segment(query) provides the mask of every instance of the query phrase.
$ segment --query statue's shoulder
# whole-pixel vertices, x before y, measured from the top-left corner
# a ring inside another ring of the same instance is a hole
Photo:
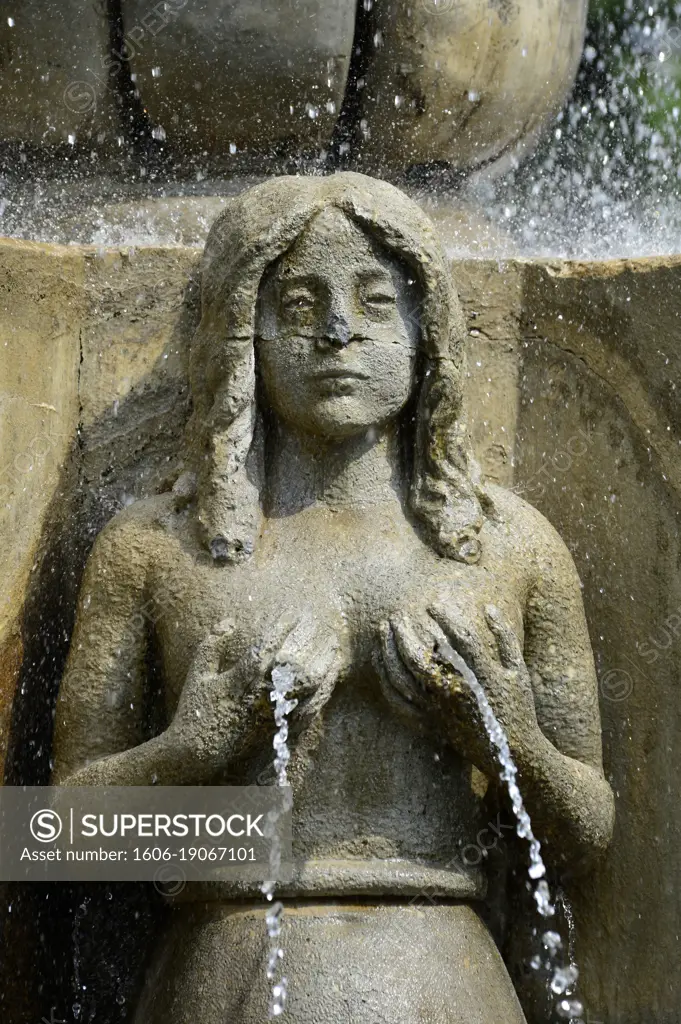
[[[167,546],[177,529],[177,514],[174,496],[168,493],[137,500],[114,515],[98,534],[92,556],[119,565],[135,563],[141,565],[159,556],[159,548]]]
[[[525,564],[530,572],[535,571],[544,574],[548,566],[553,565],[556,571],[576,576],[576,571],[572,557],[562,537],[545,516],[516,492],[487,482],[486,489],[493,503],[494,511],[490,519],[491,528],[502,538],[509,558],[514,555]]]

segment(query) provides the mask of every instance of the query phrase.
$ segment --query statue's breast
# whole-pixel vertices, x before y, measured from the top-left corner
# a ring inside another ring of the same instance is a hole
[[[490,601],[500,606],[521,633],[522,621],[513,577],[498,560],[473,566],[442,558],[415,536],[408,524],[372,522],[372,529],[347,530],[347,522],[304,520],[298,523],[272,523],[263,533],[253,558],[240,565],[221,565],[176,549],[162,567],[152,586],[159,611],[154,624],[165,677],[169,711],[177,700],[197,646],[217,623],[228,620],[234,625],[234,653],[272,637],[283,617],[313,620],[320,630],[328,629],[338,637],[344,657],[343,688],[357,689],[357,700],[374,687],[372,665],[382,624],[396,614],[424,615],[434,603],[456,603],[476,627],[485,631],[484,608]]]

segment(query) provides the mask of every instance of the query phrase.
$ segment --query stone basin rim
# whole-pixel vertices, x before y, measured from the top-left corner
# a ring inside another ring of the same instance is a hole
[[[497,255],[459,254],[447,258],[452,266],[471,263],[499,266],[507,264],[545,268],[551,276],[579,276],[584,273],[601,272],[604,278],[635,269],[639,272],[653,271],[663,266],[675,267],[681,265],[681,253],[668,254],[582,259],[572,257],[546,256]],[[138,244],[105,246],[96,244],[43,242],[0,235],[0,247],[29,252],[42,252],[56,256],[81,255],[87,259],[100,258],[117,254],[126,257],[138,253],[146,255],[175,253],[200,257],[204,247],[175,244],[158,245]]]

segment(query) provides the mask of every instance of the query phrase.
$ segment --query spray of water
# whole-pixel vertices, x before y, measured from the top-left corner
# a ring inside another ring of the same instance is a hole
[[[540,256],[588,259],[674,254],[681,251],[681,84],[681,6],[662,0],[643,3],[626,0],[605,3],[596,1],[591,6],[589,30],[574,91],[554,121],[538,152],[530,161],[494,181],[480,180],[472,191],[491,219],[505,234],[492,244],[497,256]]]
[[[546,878],[546,869],[541,853],[541,845],[534,835],[530,818],[525,808],[521,793],[517,784],[517,768],[513,760],[506,735],[490,704],[482,685],[460,655],[448,644],[444,642],[439,646],[440,654],[464,680],[475,697],[485,729],[500,766],[500,778],[507,788],[517,822],[516,829],[518,836],[529,841],[530,864],[528,872],[532,884],[536,882],[533,893],[538,912],[545,920],[556,914]],[[556,1005],[556,1012],[559,1017],[580,1024],[583,1007],[579,1000],[568,997],[578,978],[578,968],[572,963],[565,967],[556,962],[563,944],[560,935],[551,929],[542,934],[542,945],[545,951],[545,955],[533,958],[530,965],[536,969],[543,967],[550,971],[549,989],[556,995],[563,996]]]
[[[81,961],[81,950],[80,945],[81,941],[80,928],[81,923],[88,913],[89,897],[85,898],[75,912],[73,920],[72,938],[73,946],[73,975],[74,1001],[72,1007],[73,1016],[76,1021],[80,1020],[82,1009],[82,1000],[86,987],[82,982],[80,971]]]
[[[576,949],[576,929],[573,908],[566,894],[562,888],[558,888],[556,892],[556,903],[561,906],[568,930],[568,956],[570,965],[576,968],[575,947]]]
[[[270,868],[270,879],[262,883],[261,890],[271,904],[266,915],[266,925],[270,945],[266,973],[270,988],[269,1017],[280,1017],[285,1011],[288,993],[287,977],[282,973],[283,949],[281,942],[282,921],[284,908],[281,901],[273,902],[276,879],[281,863],[281,843],[276,826],[281,815],[292,808],[292,796],[287,777],[287,768],[290,758],[287,715],[297,706],[297,699],[288,699],[295,682],[295,674],[290,665],[286,664],[272,669],[270,699],[274,705],[274,716],[276,728],[273,745],[275,751],[274,764],[278,786],[285,787],[286,795],[282,807],[268,813],[265,826],[265,835],[271,839],[269,864]]]
[[[545,140],[529,161],[517,162],[504,174],[473,173],[465,189],[458,184],[425,187],[427,196],[438,195],[456,208],[461,197],[489,215],[489,230],[475,227],[474,236],[445,238],[451,256],[484,255],[497,258],[544,256],[594,259],[679,253],[681,244],[681,5],[671,0],[594,0],[590,7],[589,29],[575,88],[547,130]],[[22,152],[16,166],[0,166],[0,234],[45,241],[94,244],[105,246],[202,244],[216,211],[197,212],[191,228],[181,209],[182,201],[198,195],[227,196],[235,185],[230,173],[224,178],[194,153],[195,173],[184,179],[163,182],[140,165],[138,182],[130,184],[127,173],[94,175],[90,161],[74,159],[72,146],[80,141],[70,132],[68,151],[58,156],[59,174],[25,166],[26,154]],[[327,154],[322,150],[314,158],[292,157],[297,173],[324,173]],[[317,119],[319,104],[301,96],[301,117]],[[169,210],[156,214],[147,199],[171,199]],[[403,102],[402,95],[385,95],[386,116]],[[386,44],[378,32],[367,42],[372,52]],[[451,7],[451,0],[432,0],[433,9]],[[165,129],[157,124],[151,135],[162,143]],[[229,143],[230,156],[237,156],[237,144]],[[159,77],[166,70],[156,66],[151,77]],[[124,153],[128,144],[121,135],[117,140]],[[364,0],[364,10],[370,10],[374,0]],[[118,224],[110,206],[119,207]],[[369,131],[364,120],[359,131]]]

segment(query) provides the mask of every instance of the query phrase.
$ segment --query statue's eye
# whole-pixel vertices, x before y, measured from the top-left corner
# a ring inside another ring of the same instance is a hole
[[[376,313],[387,312],[396,304],[397,298],[396,291],[390,280],[378,278],[364,281],[359,290],[360,303],[370,311],[372,310]]]
[[[389,292],[386,290],[372,290],[365,295],[365,302],[372,305],[385,307],[387,306],[394,305],[396,301],[396,294],[393,292]]]
[[[284,297],[283,302],[283,306],[286,311],[300,311],[312,309],[315,304],[315,300],[313,296],[308,293],[293,293]]]

